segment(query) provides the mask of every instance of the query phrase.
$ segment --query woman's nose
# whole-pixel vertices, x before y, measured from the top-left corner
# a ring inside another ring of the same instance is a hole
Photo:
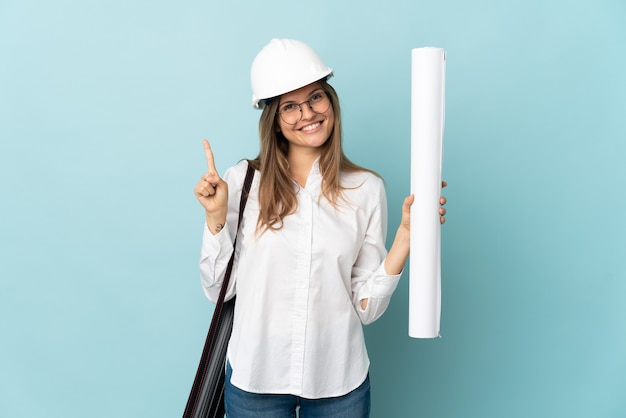
[[[302,116],[301,120],[302,119],[307,119],[316,114],[309,102],[305,102],[300,105],[300,109]]]

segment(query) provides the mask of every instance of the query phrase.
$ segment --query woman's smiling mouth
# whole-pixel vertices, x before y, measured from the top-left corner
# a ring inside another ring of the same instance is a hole
[[[306,132],[311,131],[315,129],[321,125],[321,122],[315,122],[317,123],[310,124],[305,126],[300,129],[301,130]]]

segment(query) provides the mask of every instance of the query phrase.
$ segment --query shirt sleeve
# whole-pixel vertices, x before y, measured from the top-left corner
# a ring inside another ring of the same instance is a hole
[[[204,292],[208,299],[214,303],[218,299],[227,265],[233,252],[233,244],[236,233],[238,220],[239,202],[247,167],[247,163],[243,161],[226,171],[223,178],[228,185],[229,190],[227,219],[225,227],[218,233],[213,235],[204,223],[199,263],[201,283]],[[236,276],[233,271],[230,278],[226,296],[226,301],[234,296]]]
[[[387,199],[382,181],[377,181],[377,190],[372,193],[376,198],[370,200],[376,203],[370,207],[371,213],[366,229],[365,238],[352,270],[353,304],[363,324],[370,324],[382,316],[389,304],[391,297],[397,286],[402,273],[395,275],[388,275],[385,270],[384,263],[387,252],[385,245],[387,226]],[[364,299],[368,299],[367,308],[363,310],[360,302]]]

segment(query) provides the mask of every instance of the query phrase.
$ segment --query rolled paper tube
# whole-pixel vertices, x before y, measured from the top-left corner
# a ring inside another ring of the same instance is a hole
[[[441,174],[445,105],[445,51],[440,48],[427,47],[412,49],[411,106],[411,192],[416,197],[411,209],[409,301],[409,336],[415,338],[434,338],[440,336],[441,294],[440,234],[441,228],[439,211],[441,191]]]

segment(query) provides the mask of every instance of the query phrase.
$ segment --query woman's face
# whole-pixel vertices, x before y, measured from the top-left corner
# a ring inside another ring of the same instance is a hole
[[[316,82],[309,85],[282,95],[279,102],[279,110],[281,114],[277,117],[279,129],[290,144],[289,152],[311,150],[318,150],[328,139],[332,132],[334,124],[334,114],[330,99],[324,91],[320,83]],[[293,123],[286,123],[285,120]],[[291,112],[286,111],[291,108]]]

